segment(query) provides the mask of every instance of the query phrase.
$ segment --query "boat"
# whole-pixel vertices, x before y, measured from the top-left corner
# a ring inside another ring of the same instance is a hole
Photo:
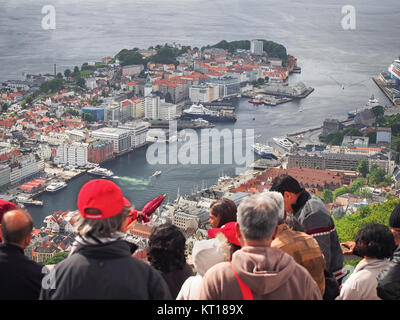
[[[253,99],[249,100],[248,101],[248,102],[254,104],[259,105],[265,103],[261,100]]]
[[[278,145],[284,149],[288,151],[293,147],[293,143],[292,143],[286,138],[273,138],[274,142]]]
[[[217,183],[218,184],[220,184],[224,182],[228,181],[232,179],[230,176],[222,176],[218,178]]]
[[[157,176],[161,174],[163,172],[161,171],[158,171],[154,172],[155,173],[151,176]]]
[[[206,108],[201,104],[194,104],[189,108],[183,111],[182,118],[186,118],[193,119],[200,118],[206,120],[210,122],[236,122],[237,116],[232,112],[223,110],[219,111],[210,110]]]
[[[46,191],[51,192],[56,192],[68,186],[67,185],[65,182],[53,182],[46,187]]]
[[[263,144],[259,143],[254,143],[256,144],[252,145],[252,149],[255,153],[259,155],[263,158],[272,159],[277,159],[277,157],[274,152],[274,149],[268,145]]]
[[[20,196],[18,197],[17,198],[17,202],[21,204],[28,205],[44,206],[43,205],[43,201],[38,200],[34,200],[26,197]]]
[[[366,107],[370,107],[368,108],[374,107],[379,105],[379,103],[378,99],[375,98],[373,94],[372,94],[366,105]]]
[[[109,177],[113,176],[113,172],[110,170],[104,168],[98,167],[95,168],[87,171],[88,173],[89,174],[99,176],[105,177]]]

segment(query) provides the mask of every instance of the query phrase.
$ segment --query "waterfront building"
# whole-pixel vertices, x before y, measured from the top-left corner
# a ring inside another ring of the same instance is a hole
[[[112,141],[104,140],[97,140],[95,141],[91,141],[88,146],[88,162],[93,163],[99,163],[99,164],[105,161],[109,160],[113,158],[113,143]]]
[[[131,140],[131,134],[129,130],[118,128],[114,128],[104,127],[106,128],[101,128],[92,132],[92,137],[102,140],[107,140],[113,142],[113,153],[117,154],[121,153],[130,149],[132,145]]]
[[[225,98],[234,97],[240,94],[240,83],[238,79],[227,76],[225,77],[218,78],[212,79],[207,79],[206,82],[207,83],[214,85],[218,85],[218,96],[223,99]]]
[[[278,66],[278,67],[282,66],[282,59],[278,58],[268,58],[269,63],[270,61],[271,66]]]
[[[166,120],[174,120],[177,116],[177,108],[176,104],[165,102],[165,100],[160,100],[159,111],[159,119]]]
[[[257,40],[251,40],[250,45],[250,51],[252,54],[261,56],[263,53],[263,41]]]
[[[119,126],[119,128],[129,130],[131,134],[131,144],[132,148],[137,148],[142,146],[146,144],[146,139],[148,131],[149,131],[150,125],[149,123],[141,121],[135,121],[131,122],[128,122],[124,124]]]
[[[83,167],[87,165],[88,161],[88,143],[79,142],[75,142],[68,146],[68,165],[73,166]]]
[[[369,109],[365,109],[357,114],[354,119],[354,122],[359,125],[362,126],[370,127],[375,123],[376,119],[376,118],[373,112]]]
[[[199,103],[212,102],[219,99],[219,86],[217,85],[202,83],[202,84],[190,86],[189,91],[189,96],[190,100],[194,103]]]
[[[339,120],[335,119],[325,119],[323,123],[323,125],[322,136],[326,136],[337,131],[341,130],[342,126],[342,125]]]

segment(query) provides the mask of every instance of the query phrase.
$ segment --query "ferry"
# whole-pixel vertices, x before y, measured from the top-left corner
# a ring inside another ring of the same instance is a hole
[[[371,107],[378,106],[379,104],[379,103],[378,99],[374,98],[374,95],[372,94],[366,105],[366,107]]]
[[[109,177],[113,176],[113,172],[110,170],[104,168],[98,167],[95,168],[87,171],[88,173],[89,174],[99,176],[105,177]]]
[[[255,99],[250,99],[252,100],[248,100],[248,102],[254,104],[259,105],[265,103],[261,100]]]
[[[17,202],[21,204],[28,205],[44,206],[43,205],[43,201],[30,199],[30,198],[19,196],[21,197],[17,197]]]
[[[273,138],[273,141],[278,145],[284,149],[288,151],[293,147],[293,143],[292,143],[286,138]]]
[[[154,172],[155,173],[151,176],[157,176],[161,174],[163,172],[161,171],[158,171]]]
[[[274,152],[274,149],[271,147],[270,146],[259,143],[255,143],[257,144],[252,145],[252,149],[255,153],[259,155],[263,158],[272,159],[276,159],[277,157]]]
[[[56,192],[67,187],[67,184],[64,182],[53,182],[46,187],[46,191],[51,192]]]
[[[182,116],[182,118],[188,118],[193,119],[200,118],[206,120],[210,122],[236,122],[237,118],[237,116],[232,112],[220,111],[216,111],[210,110],[206,108],[201,104],[198,105],[194,104],[189,108],[183,111]]]

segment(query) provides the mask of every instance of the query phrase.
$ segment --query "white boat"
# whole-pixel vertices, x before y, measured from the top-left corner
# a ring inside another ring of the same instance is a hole
[[[55,192],[60,190],[68,186],[67,185],[65,182],[53,182],[46,187],[46,191],[51,192]]]
[[[157,176],[161,174],[163,172],[161,171],[158,171],[154,172],[155,173],[151,176]]]
[[[366,105],[366,107],[370,107],[368,108],[374,107],[379,105],[379,103],[378,99],[375,98],[373,94],[372,94]]]
[[[109,177],[113,176],[113,172],[110,170],[104,168],[98,167],[95,168],[87,171],[88,173],[88,174],[100,176],[105,177]]]
[[[293,147],[293,143],[292,143],[286,138],[273,138],[274,142],[278,145],[286,150],[291,151],[289,150]]]
[[[43,201],[30,199],[30,198],[20,196],[18,197],[17,198],[17,202],[21,204],[30,205],[43,206]]]

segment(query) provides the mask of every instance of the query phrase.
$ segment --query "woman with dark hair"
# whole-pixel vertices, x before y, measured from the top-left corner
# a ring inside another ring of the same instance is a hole
[[[172,298],[175,300],[183,284],[187,278],[193,275],[193,272],[190,266],[186,263],[185,252],[185,244],[186,240],[179,228],[171,224],[164,224],[154,228],[149,238],[149,245],[147,254],[147,258],[152,267],[160,271],[170,290]]]
[[[212,228],[219,228],[229,222],[236,222],[236,218],[237,208],[236,204],[233,201],[226,198],[222,198],[211,203],[209,216],[210,216],[209,222]]]
[[[364,258],[357,265],[354,271],[343,285],[337,300],[380,300],[377,294],[377,277],[382,270],[388,265],[389,259],[392,255],[396,247],[393,234],[385,225],[373,223],[367,225],[358,231],[355,241],[354,253]]]

